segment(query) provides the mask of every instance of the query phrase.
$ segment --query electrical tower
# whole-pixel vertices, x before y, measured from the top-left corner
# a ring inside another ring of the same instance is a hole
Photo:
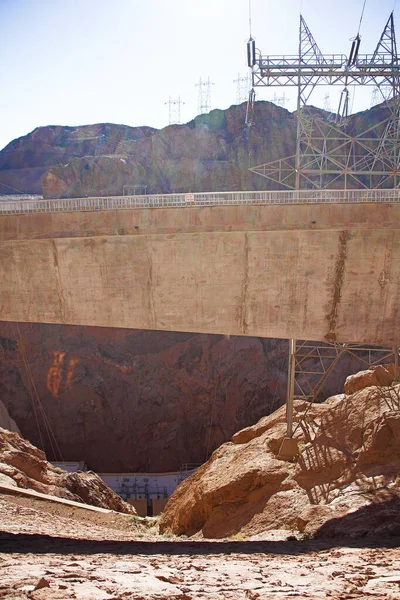
[[[215,84],[209,80],[211,79],[209,77],[205,82],[200,78],[198,83],[194,85],[199,88],[198,93],[198,114],[204,114],[210,112],[211,108],[211,86]]]
[[[274,94],[273,103],[276,105],[284,108],[286,103],[286,100],[285,93],[282,94],[282,96],[277,96],[279,95],[275,92]]]
[[[173,100],[169,95],[169,100],[164,105],[168,105],[169,113],[169,125],[176,124],[181,124],[181,106],[185,104],[180,98],[179,95],[177,100]]]
[[[297,87],[297,128],[293,154],[275,161],[254,167],[250,170],[287,189],[312,189],[391,188],[400,186],[400,70],[392,11],[373,54],[360,54],[361,37],[358,32],[351,46],[349,56],[342,54],[322,54],[302,15],[300,19],[298,55],[264,56],[256,49],[255,40],[250,36],[247,46],[248,65],[251,69],[253,87],[250,92],[246,122],[253,125],[255,87]],[[343,353],[350,351],[354,355],[372,351],[357,344],[344,344],[298,341],[291,339],[289,345],[288,376],[286,404],[287,433],[279,451],[280,457],[293,457],[294,445],[293,397],[297,390],[311,402],[316,398],[324,382]],[[349,117],[349,86],[371,86],[375,91],[375,96],[381,104],[377,118],[366,120],[363,131],[356,133]],[[342,87],[338,111],[333,117],[309,105],[311,96],[315,89],[322,85]],[[380,349],[385,359],[394,357],[396,376],[398,378],[399,348]],[[315,368],[315,360],[320,361],[320,369]]]
[[[304,19],[300,15],[299,44],[299,55],[263,56],[255,47],[255,41],[251,38],[248,43],[248,64],[251,69],[253,87],[297,87],[297,135],[293,154],[273,162],[253,167],[249,169],[288,189],[327,188],[384,188],[397,187],[400,183],[400,68],[392,13],[387,22],[373,54],[363,54],[359,52],[361,39],[358,33],[354,40],[348,56],[341,54],[323,54],[312,35]],[[378,95],[382,100],[382,114],[377,123],[367,123],[363,131],[356,134],[351,127],[348,116],[349,98],[349,86],[370,86],[378,90]],[[339,108],[334,122],[321,112],[308,106],[312,94],[317,86],[342,86]]]
[[[251,85],[251,80],[249,74],[242,76],[238,72],[238,77],[232,82],[237,84],[236,99],[236,104],[240,104],[247,101],[249,92]]]

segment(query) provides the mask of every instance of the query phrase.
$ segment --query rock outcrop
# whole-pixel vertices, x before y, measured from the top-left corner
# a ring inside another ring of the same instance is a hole
[[[130,514],[136,514],[135,509],[129,504],[125,502],[102,481],[94,472],[83,472],[67,473],[47,462],[45,454],[16,433],[0,428],[0,484],[28,489],[58,497]]]
[[[398,510],[400,499],[399,475],[400,463],[400,384],[392,387],[367,387],[351,395],[333,396],[318,406],[297,400],[295,406],[297,425],[295,435],[299,443],[299,456],[293,463],[279,460],[276,455],[285,433],[285,415],[283,407],[271,415],[260,420],[257,425],[235,435],[232,440],[216,450],[208,461],[178,487],[168,502],[160,524],[160,531],[191,535],[200,532],[206,537],[219,538],[235,534],[252,535],[270,529],[290,529],[317,536],[352,535],[366,535],[379,532],[400,535],[400,514]]]

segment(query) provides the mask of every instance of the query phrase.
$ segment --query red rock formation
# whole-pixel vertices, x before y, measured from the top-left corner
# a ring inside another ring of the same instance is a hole
[[[350,534],[365,535],[370,533],[400,531],[400,516],[398,512],[394,521],[388,519],[399,505],[400,493],[397,480],[400,467],[400,385],[388,388],[369,387],[349,396],[340,395],[328,399],[323,404],[308,406],[303,402],[295,401],[296,421],[300,424],[295,434],[300,444],[300,453],[297,461],[291,463],[276,459],[276,452],[285,433],[285,417],[283,407],[246,432],[237,434],[232,441],[217,449],[207,463],[180,485],[169,500],[160,523],[160,531],[191,535],[200,531],[207,537],[224,537],[240,532],[245,536],[271,529],[296,529],[307,534],[323,535]],[[340,519],[346,516],[345,523],[353,522],[354,528],[345,530]],[[357,517],[361,515],[375,515],[370,522]]]
[[[137,514],[132,506],[125,502],[102,481],[94,472],[84,472],[68,473],[54,467],[47,461],[44,453],[14,432],[0,428],[0,483],[27,489],[32,489],[39,492],[87,504],[130,514]]]

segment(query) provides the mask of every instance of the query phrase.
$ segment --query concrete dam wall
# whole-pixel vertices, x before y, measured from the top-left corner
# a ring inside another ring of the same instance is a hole
[[[395,203],[335,204],[255,206],[248,205],[171,208],[149,208],[44,214],[4,215],[0,216],[0,320],[84,325],[284,338],[399,345],[400,323],[398,304],[400,293],[400,205]]]

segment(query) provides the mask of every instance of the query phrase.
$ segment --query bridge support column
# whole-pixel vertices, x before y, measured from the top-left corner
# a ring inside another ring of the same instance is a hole
[[[290,339],[289,344],[288,371],[288,375],[286,401],[286,419],[287,427],[286,436],[283,440],[279,449],[278,458],[285,460],[292,460],[298,453],[298,448],[297,441],[293,437],[293,420],[294,398],[295,371],[296,357],[296,339]]]

